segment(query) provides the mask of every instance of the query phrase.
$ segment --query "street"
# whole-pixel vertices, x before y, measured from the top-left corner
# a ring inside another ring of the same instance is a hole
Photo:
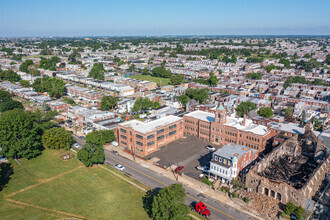
[[[126,167],[123,173],[132,178],[152,189],[160,189],[170,185],[176,183],[176,181],[170,179],[160,174],[138,164],[130,160],[118,155],[111,153],[111,151],[105,149],[106,160],[104,162],[112,167],[118,163]],[[211,219],[231,220],[234,219],[248,219],[250,220],[255,218],[249,216],[245,213],[235,209],[225,204],[219,202],[215,200],[209,198],[191,188],[184,186],[187,195],[186,200],[187,205],[194,201],[201,201],[205,203],[211,213]]]

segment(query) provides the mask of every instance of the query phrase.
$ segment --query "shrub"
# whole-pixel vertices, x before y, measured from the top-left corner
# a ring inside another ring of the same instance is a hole
[[[206,178],[205,176],[201,181],[206,184],[210,186],[213,185],[212,181],[208,180],[207,176]]]
[[[286,216],[285,212],[281,212],[280,216],[281,218],[285,218]]]
[[[227,193],[229,192],[229,189],[226,187],[222,187],[221,186],[220,191]]]
[[[237,194],[238,193],[234,192],[231,194],[232,198],[237,198]]]
[[[245,197],[244,200],[245,203],[249,203],[250,202],[250,198],[249,197]]]
[[[285,206],[284,211],[286,215],[291,215],[292,213],[296,208],[294,204],[290,201],[291,202],[288,202]]]

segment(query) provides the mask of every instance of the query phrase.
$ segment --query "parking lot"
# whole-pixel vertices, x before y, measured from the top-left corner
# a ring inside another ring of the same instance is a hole
[[[158,151],[150,155],[150,158],[156,158],[160,159],[157,162],[159,166],[165,167],[169,167],[173,165],[178,166],[184,166],[182,173],[191,177],[197,179],[202,172],[196,169],[196,166],[200,166],[202,167],[208,165],[212,155],[210,151],[205,148],[206,145],[212,145],[218,150],[220,146],[215,145],[210,142],[204,140],[193,136],[184,136],[184,137],[163,147]]]

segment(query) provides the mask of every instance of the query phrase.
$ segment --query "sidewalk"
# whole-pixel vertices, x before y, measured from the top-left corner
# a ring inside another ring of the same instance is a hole
[[[253,210],[243,206],[236,203],[231,199],[227,196],[222,194],[219,190],[213,190],[212,188],[201,182],[189,177],[185,175],[179,176],[177,180],[171,171],[161,168],[153,164],[153,160],[146,161],[135,156],[135,162],[147,168],[163,175],[171,179],[191,188],[212,198],[233,208],[252,216],[257,219],[263,219]],[[133,160],[133,156],[125,151],[119,147],[115,147],[109,144],[105,144],[104,148],[111,151],[116,150],[120,156],[124,157],[130,160]]]

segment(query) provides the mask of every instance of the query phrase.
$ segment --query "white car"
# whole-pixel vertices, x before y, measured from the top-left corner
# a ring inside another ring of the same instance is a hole
[[[211,151],[215,151],[216,150],[213,146],[209,145],[206,145],[205,148]]]
[[[117,164],[116,163],[115,168],[121,171],[124,171],[125,169],[125,167],[124,166],[120,164]]]
[[[72,146],[75,148],[79,149],[80,147],[81,146],[77,143],[74,143]]]

